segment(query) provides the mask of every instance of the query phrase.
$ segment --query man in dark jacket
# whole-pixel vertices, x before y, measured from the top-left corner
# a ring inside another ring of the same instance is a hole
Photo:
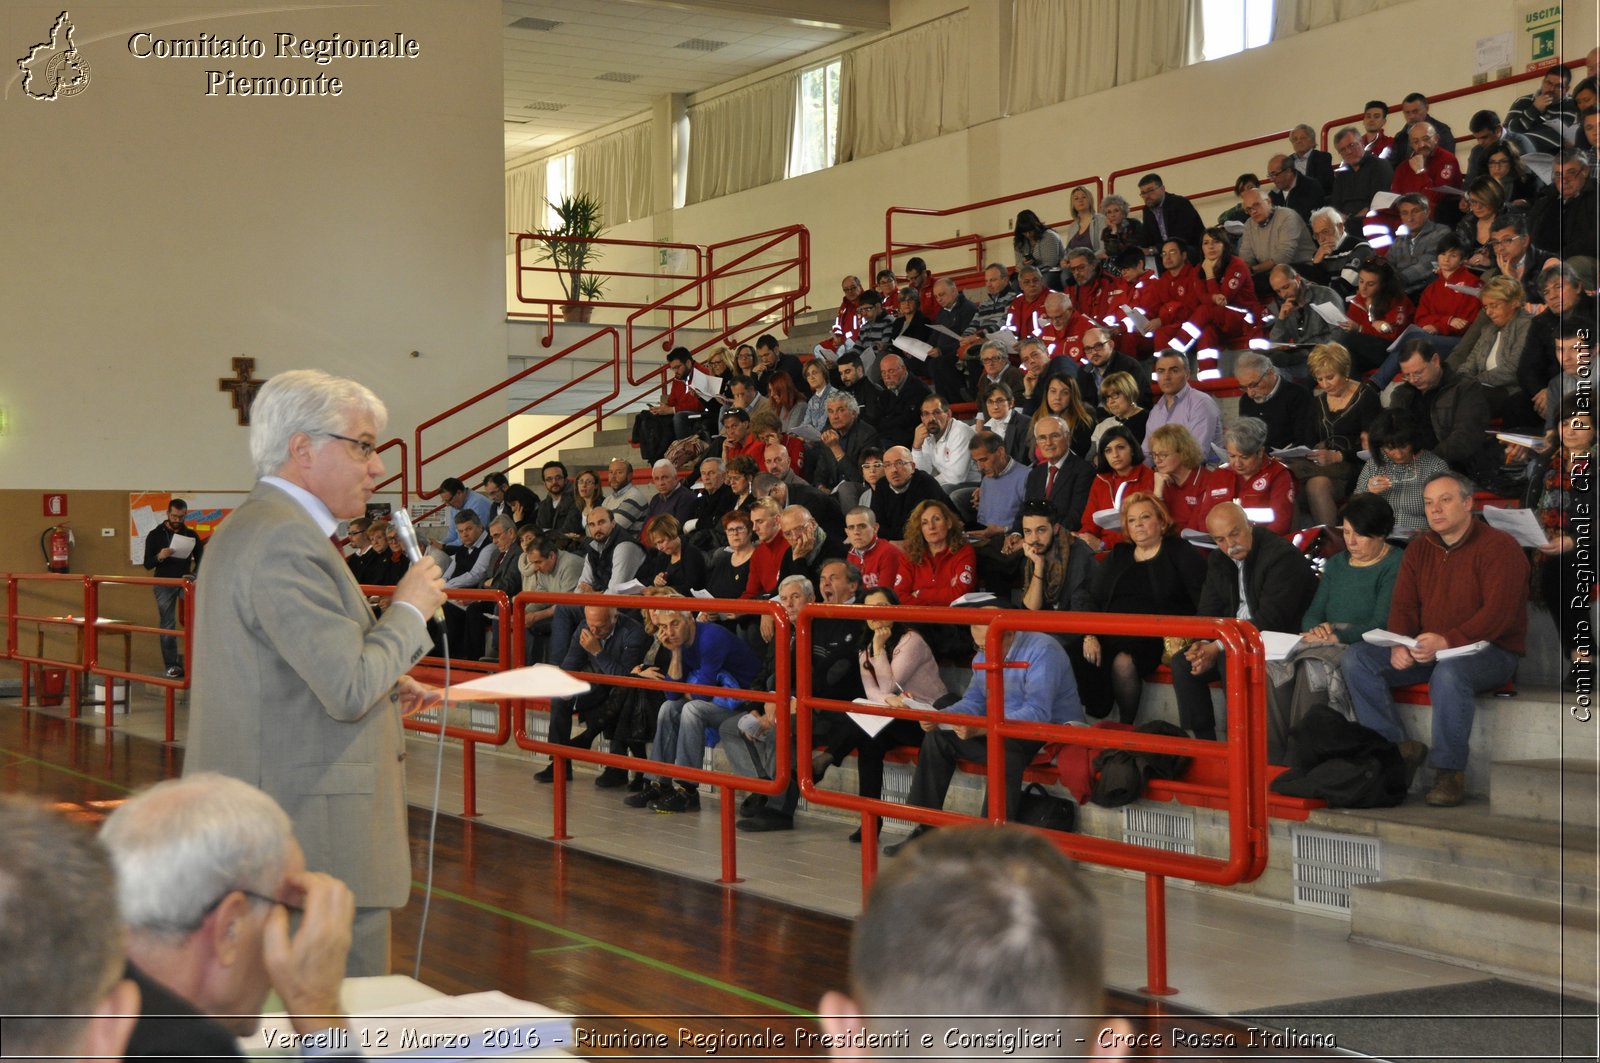
[[[1198,261],[1200,243],[1205,227],[1197,211],[1188,199],[1167,192],[1159,175],[1152,173],[1141,177],[1137,187],[1145,208],[1138,238],[1140,245],[1148,250],[1157,250],[1169,239],[1180,239],[1190,250],[1191,261]]]
[[[1500,448],[1488,432],[1491,417],[1486,390],[1473,381],[1450,370],[1429,340],[1415,339],[1403,345],[1399,369],[1404,382],[1392,393],[1390,407],[1409,410],[1425,428],[1423,448],[1434,452],[1456,470],[1483,484],[1493,477],[1501,464]]]
[[[143,565],[157,578],[191,580],[197,571],[203,548],[195,532],[185,524],[189,506],[183,498],[170,499],[165,521],[153,528],[146,538]],[[186,586],[156,586],[154,592],[158,608],[158,625],[165,630],[176,630],[179,607]],[[159,641],[167,678],[180,678],[183,674],[183,662],[176,637],[162,636]],[[174,544],[174,540],[180,537],[194,542]]]
[[[1316,591],[1317,579],[1308,559],[1289,542],[1263,528],[1254,528],[1238,503],[1226,502],[1213,509],[1207,517],[1207,529],[1218,548],[1209,561],[1196,615],[1247,619],[1263,631],[1295,632]],[[1200,739],[1217,739],[1214,711],[1208,683],[1220,677],[1223,649],[1218,641],[1199,641],[1170,661],[1181,726]]]
[[[884,451],[884,474],[872,489],[870,507],[879,520],[881,537],[893,541],[903,540],[905,523],[912,509],[921,501],[935,498],[948,504],[949,498],[937,480],[928,473],[915,469],[911,452],[905,446],[896,446]]]
[[[1582,150],[1568,146],[1555,155],[1552,168],[1553,185],[1535,201],[1529,212],[1529,235],[1534,246],[1556,249],[1563,260],[1581,256],[1593,258],[1597,252],[1597,193],[1588,161]]]
[[[583,608],[584,620],[561,660],[562,669],[608,675],[628,675],[642,662],[649,640],[640,622],[610,606],[587,606]],[[549,739],[552,743],[589,748],[595,737],[612,726],[626,699],[634,694],[634,688],[596,683],[590,690],[574,699],[562,698],[551,700]],[[603,788],[619,786],[628,782],[626,769],[607,767],[596,779],[596,785]],[[570,733],[574,713],[584,718],[585,730],[575,740]],[[538,782],[554,782],[554,762],[533,776]],[[627,752],[620,728],[611,741],[610,752]],[[567,762],[566,777],[571,779],[571,762]]]

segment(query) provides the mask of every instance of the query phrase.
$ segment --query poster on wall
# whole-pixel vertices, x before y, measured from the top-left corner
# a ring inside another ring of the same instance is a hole
[[[1518,49],[1518,64],[1527,72],[1553,65],[1560,60],[1562,7],[1560,3],[1521,2],[1516,5]]]
[[[174,498],[181,498],[189,506],[185,524],[203,540],[208,539],[222,521],[246,496],[246,492],[190,492],[130,492],[130,520],[129,527],[130,561],[134,566],[143,566],[145,536],[165,519],[168,506]]]

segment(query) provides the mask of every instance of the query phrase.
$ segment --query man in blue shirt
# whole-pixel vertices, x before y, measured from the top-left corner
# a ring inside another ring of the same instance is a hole
[[[694,621],[691,612],[674,610],[659,613],[658,636],[662,648],[670,655],[665,671],[651,666],[636,673],[651,678],[748,691],[762,667],[759,657],[743,639],[717,624]],[[660,709],[650,758],[663,763],[699,768],[704,765],[705,727],[716,727],[727,718],[743,710],[738,696],[706,698],[702,695],[669,696]],[[628,807],[648,807],[657,812],[699,811],[698,783],[682,782],[675,786],[668,776],[623,799]]]
[[[1083,724],[1084,715],[1069,659],[1058,641],[1046,633],[1008,630],[1002,639],[1004,717],[1009,720],[1059,724]],[[987,741],[981,725],[957,725],[948,730],[927,722],[922,724],[925,734],[906,804],[928,808],[941,808],[959,760],[987,763]],[[942,711],[982,718],[987,712],[987,684],[991,670],[983,668],[988,623],[974,623],[971,627],[972,639],[980,649],[973,662],[973,677],[965,694]],[[1044,743],[1039,741],[1005,738],[1006,818],[1014,820],[1021,795],[1022,774]],[[906,841],[885,847],[885,855],[895,855]],[[921,823],[906,842],[933,828]]]
[[[443,480],[437,494],[449,507],[447,515],[447,531],[443,546],[457,546],[461,544],[457,526],[460,513],[466,509],[477,515],[479,527],[487,527],[493,515],[493,504],[485,497],[467,488],[461,480],[451,477]]]

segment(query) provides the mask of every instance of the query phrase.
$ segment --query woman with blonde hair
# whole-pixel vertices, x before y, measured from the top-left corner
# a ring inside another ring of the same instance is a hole
[[[1065,230],[1063,238],[1064,249],[1079,247],[1089,250],[1098,258],[1104,258],[1102,236],[1107,224],[1106,217],[1095,210],[1091,194],[1086,186],[1076,186],[1070,193],[1071,220]]]
[[[1175,526],[1182,530],[1205,531],[1204,512],[1204,484],[1208,472],[1202,450],[1186,426],[1176,423],[1167,423],[1150,434],[1148,454],[1156,475],[1151,493],[1160,499]]]
[[[1331,343],[1316,346],[1307,357],[1307,366],[1316,384],[1317,442],[1310,455],[1286,462],[1303,489],[1313,523],[1331,528],[1336,526],[1339,502],[1349,494],[1360,471],[1359,453],[1363,435],[1383,408],[1377,392],[1351,377],[1352,362],[1348,351],[1339,344]]]
[[[1485,281],[1478,292],[1483,310],[1465,332],[1447,360],[1451,370],[1485,387],[1492,416],[1503,418],[1509,426],[1536,422],[1529,399],[1519,388],[1518,371],[1531,326],[1532,317],[1523,311],[1527,296],[1521,282],[1499,273]]]
[[[1140,396],[1136,379],[1130,373],[1119,371],[1107,374],[1100,384],[1100,410],[1106,415],[1099,422],[1092,433],[1089,445],[1091,450],[1097,448],[1101,437],[1110,428],[1120,425],[1127,428],[1136,439],[1143,440],[1146,434],[1149,411],[1138,405]]]

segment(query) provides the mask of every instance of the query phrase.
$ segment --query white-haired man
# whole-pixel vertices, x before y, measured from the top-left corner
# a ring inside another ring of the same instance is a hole
[[[99,834],[116,867],[116,905],[128,929],[129,974],[140,984],[145,1001],[127,1053],[131,1057],[237,1055],[232,1038],[247,1038],[260,1028],[259,1015],[269,989],[277,992],[304,1049],[356,1049],[341,1013],[340,995],[355,906],[350,891],[333,876],[308,871],[287,815],[269,795],[244,782],[210,772],[157,783],[117,807]],[[298,927],[290,933],[290,911],[299,913]]]
[[[308,369],[275,376],[259,391],[251,410],[250,446],[259,481],[209,541],[207,566],[198,578],[193,690],[185,771],[220,771],[263,788],[289,813],[311,869],[335,875],[353,890],[359,907],[350,961],[352,974],[388,974],[389,910],[403,906],[410,897],[411,867],[404,786],[402,712],[421,705],[426,692],[406,674],[430,644],[425,622],[445,600],[439,567],[426,556],[412,563],[381,618],[375,618],[359,585],[330,538],[341,520],[361,516],[385,467],[374,450],[387,416],[381,400],[360,384]]]

